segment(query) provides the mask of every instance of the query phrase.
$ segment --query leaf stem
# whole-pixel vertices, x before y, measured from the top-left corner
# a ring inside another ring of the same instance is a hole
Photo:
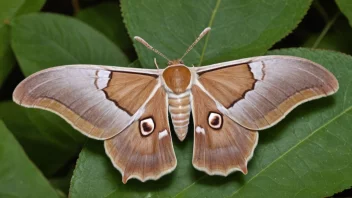
[[[329,20],[325,26],[323,30],[319,36],[316,40],[312,47],[313,49],[317,47],[325,36],[326,36],[327,33],[340,15],[340,12],[337,12],[332,19]]]

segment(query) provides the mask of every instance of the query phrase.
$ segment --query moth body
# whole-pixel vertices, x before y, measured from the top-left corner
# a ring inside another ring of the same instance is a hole
[[[190,115],[191,108],[190,103],[190,90],[192,79],[192,74],[189,68],[184,65],[180,62],[176,61],[171,61],[170,65],[165,69],[162,75],[163,80],[165,89],[168,93],[169,110],[174,128],[176,134],[180,141],[183,141],[187,135]]]

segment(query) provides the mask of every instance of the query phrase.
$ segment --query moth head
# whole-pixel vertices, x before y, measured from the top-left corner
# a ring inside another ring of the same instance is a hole
[[[178,60],[174,60],[168,61],[168,66],[177,65],[184,65],[184,62],[180,59],[176,59]]]

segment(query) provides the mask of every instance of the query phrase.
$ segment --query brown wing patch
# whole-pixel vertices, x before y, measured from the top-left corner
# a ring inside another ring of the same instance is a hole
[[[141,118],[133,123],[121,133],[110,139],[105,141],[105,149],[112,162],[123,175],[123,182],[126,183],[129,179],[134,178],[144,181],[152,179],[155,180],[166,174],[171,172],[176,166],[176,159],[172,144],[171,136],[168,121],[166,94],[162,87],[160,88],[146,106],[145,111]],[[140,130],[139,123],[141,120],[150,119],[151,117],[155,123],[155,129],[148,135],[143,135]]]
[[[107,86],[102,90],[105,92],[107,99],[111,100],[119,107],[127,112],[132,115],[137,111],[146,100],[149,96],[152,91],[155,87],[157,83],[156,78],[159,76],[151,75],[146,75],[133,73],[121,72],[111,72],[109,81]]]
[[[198,79],[207,91],[218,100],[221,104],[227,108],[231,107],[235,102],[244,97],[246,92],[253,89],[256,81],[254,78],[252,73],[248,64],[243,64],[239,65],[231,66],[219,68],[201,73]]]
[[[211,175],[221,175],[225,176],[235,171],[240,171],[246,174],[247,172],[247,163],[252,156],[258,140],[258,133],[247,129],[241,126],[223,114],[223,122],[221,127],[212,127],[212,123],[208,123],[209,112],[212,112],[217,115],[222,115],[217,108],[215,102],[196,85],[192,87],[193,103],[193,111],[195,132],[194,133],[193,163],[194,167]]]

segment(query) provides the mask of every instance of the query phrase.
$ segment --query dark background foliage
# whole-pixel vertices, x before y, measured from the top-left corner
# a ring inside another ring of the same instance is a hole
[[[128,66],[131,62],[133,67],[147,67],[149,52],[141,47],[133,45],[129,35],[143,29],[134,24],[133,16],[140,8],[131,9],[133,4],[143,4],[142,1],[124,1],[123,15],[113,5],[119,6],[120,1],[96,0],[46,0],[43,7],[18,13],[10,20],[4,20],[4,25],[0,27],[0,44],[4,49],[0,48],[0,71],[0,132],[0,173],[7,176],[0,176],[0,197],[39,197],[44,194],[48,197],[65,197],[69,194],[73,197],[112,197],[133,197],[149,196],[162,197],[166,195],[190,197],[198,193],[211,196],[224,190],[224,196],[234,195],[230,189],[234,185],[244,187],[246,179],[235,184],[225,182],[217,177],[205,179],[202,173],[193,170],[189,171],[190,164],[178,165],[179,169],[186,167],[187,171],[179,171],[173,175],[167,176],[156,183],[148,182],[144,185],[137,181],[131,181],[126,187],[121,184],[119,175],[106,158],[100,142],[89,140],[73,130],[68,124],[51,113],[35,110],[21,108],[11,102],[12,93],[17,84],[27,76],[35,71],[59,64],[87,63]],[[207,63],[250,55],[261,55],[265,53],[295,55],[305,57],[328,65],[340,79],[340,91],[345,89],[345,100],[350,100],[351,92],[350,85],[352,62],[352,20],[352,2],[347,0],[313,0],[298,27],[291,26],[286,35],[278,36],[278,40],[271,48],[257,51],[253,48],[237,49],[238,56],[229,57],[222,54],[208,53]],[[307,189],[312,196],[326,196],[343,197],[352,196],[351,180],[339,180],[337,174],[331,173],[331,177],[321,176],[321,181],[318,176],[311,177],[322,187]],[[301,108],[288,117],[299,121],[285,122],[272,130],[277,131],[289,131],[288,125],[301,126],[299,119],[319,118],[316,109],[327,108],[326,112],[321,114],[322,119],[329,114],[329,108],[333,113],[337,108],[331,98]],[[62,39],[64,49],[76,58],[72,59],[56,54],[51,54],[51,40]],[[339,121],[347,132],[351,132],[351,115],[349,106],[344,106],[346,117],[344,121]],[[174,140],[178,160],[183,151],[190,152],[192,139],[182,145]],[[264,153],[266,143],[274,139],[280,139],[280,135],[270,135],[264,134],[261,149]],[[71,17],[29,14],[36,11],[62,14]],[[67,37],[57,38],[50,28],[66,32]],[[346,164],[345,169],[338,167],[336,171],[345,170],[347,174],[351,173],[351,164]],[[80,54],[84,50],[75,45],[87,47],[94,54]],[[227,180],[235,180],[243,177],[233,173]],[[192,174],[189,179],[184,180],[177,178],[183,174]],[[340,182],[342,185],[324,191],[326,187]],[[34,49],[42,48],[39,62],[36,49],[31,52],[30,47]],[[347,147],[346,156],[352,158],[351,146]],[[188,61],[192,63],[200,57],[190,55]],[[186,190],[195,183],[200,184],[191,191]],[[331,51],[315,51],[301,48],[323,49]],[[156,46],[159,40],[147,39]],[[95,38],[86,43],[80,38]],[[8,14],[0,8],[0,17]],[[334,61],[341,61],[341,65],[332,65]],[[174,184],[178,182],[186,182],[185,186]],[[70,18],[77,18],[82,22],[71,21]],[[172,52],[169,47],[165,47],[164,51]],[[332,164],[334,157],[325,162]],[[194,37],[187,37],[187,44]],[[257,168],[258,163],[254,162],[253,169]],[[297,49],[280,50],[284,48],[295,48]],[[162,26],[159,32],[165,31]],[[292,15],[300,15],[292,11]],[[36,27],[35,33],[30,31]],[[162,6],[157,10],[162,12]],[[42,33],[46,36],[36,36]],[[261,158],[259,154],[254,158]],[[189,162],[188,158],[183,162]],[[166,190],[169,194],[163,194]]]

